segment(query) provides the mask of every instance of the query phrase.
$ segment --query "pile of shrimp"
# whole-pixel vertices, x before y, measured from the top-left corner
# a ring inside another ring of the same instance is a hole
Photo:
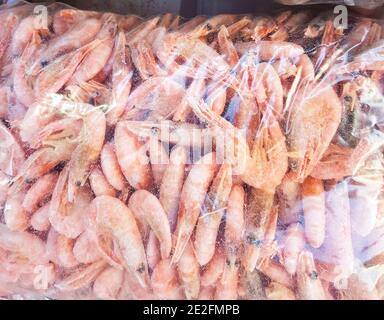
[[[36,23],[32,5],[1,9],[0,53],[0,297],[35,296],[63,299],[379,299],[384,298],[384,195],[383,189],[384,69],[384,25],[377,21],[354,16],[347,30],[335,28],[331,12],[287,11],[272,17],[221,15],[210,18],[200,16],[187,21],[169,14],[148,19],[49,6],[47,23]]]

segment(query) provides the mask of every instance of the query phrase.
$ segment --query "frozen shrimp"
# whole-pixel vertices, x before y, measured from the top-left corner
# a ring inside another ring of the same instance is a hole
[[[86,46],[81,47],[75,51],[68,53],[65,55],[61,56],[45,67],[44,67],[38,75],[35,81],[34,88],[35,95],[38,96],[43,92],[46,94],[51,93],[56,93],[68,82],[79,65],[89,51],[96,47],[100,44],[100,40],[95,39],[92,43]]]
[[[133,188],[138,189],[149,189],[152,183],[152,175],[149,161],[146,155],[146,146],[141,142],[137,136],[130,132],[127,123],[123,122],[119,122],[115,130],[115,145],[117,158],[125,177]]]
[[[283,260],[283,264],[285,267],[287,272],[291,275],[297,274],[296,273],[299,255],[304,249],[306,243],[305,242],[304,231],[302,227],[299,223],[290,225],[287,229],[284,239],[284,246],[282,252]]]
[[[217,285],[214,298],[216,300],[237,300],[238,296],[239,271],[240,263],[235,261],[231,262],[227,261],[225,265],[223,274]]]
[[[58,265],[65,268],[71,268],[75,267],[80,263],[76,259],[73,253],[73,249],[75,241],[62,235],[58,233],[53,229],[50,229],[47,239],[47,251],[49,255],[50,259]]]
[[[271,219],[272,215],[271,215],[273,204],[274,194],[255,189],[251,189],[247,199],[247,202],[245,216],[245,237],[246,241],[243,258],[243,267],[249,272],[253,271],[262,259],[262,250],[264,245],[270,245],[264,242],[267,230],[272,222]]]
[[[176,267],[171,264],[170,260],[166,259],[159,262],[153,271],[151,278],[151,283],[154,293],[159,299],[176,300],[184,298],[184,294],[182,289],[179,284],[178,276]]]
[[[81,263],[84,264],[89,264],[97,261],[101,259],[101,256],[99,252],[96,247],[96,243],[94,242],[92,237],[90,233],[87,231],[85,231],[77,238],[74,244],[73,249],[73,254],[76,260]]]
[[[225,227],[225,247],[227,256],[237,256],[240,252],[243,238],[244,234],[244,217],[245,195],[244,188],[239,185],[234,185],[229,195],[227,208],[226,212]]]
[[[273,281],[279,283],[284,286],[288,288],[293,289],[295,285],[294,284],[293,278],[290,276],[282,265],[272,260],[268,260],[270,261],[265,261],[260,267],[260,271]]]
[[[8,197],[4,207],[4,220],[6,225],[10,230],[17,231],[25,231],[29,227],[30,223],[30,213],[27,212],[22,205],[23,197],[24,195],[22,191],[17,193],[13,193],[10,195]]]
[[[65,186],[68,175],[68,166],[61,173],[58,180],[52,195],[49,212],[49,220],[55,230],[61,234],[73,239],[78,237],[83,232],[85,227],[81,217],[91,201],[92,197],[91,191],[86,188],[80,188],[76,194],[72,203],[68,201],[67,194],[67,187]]]
[[[107,196],[101,196],[94,199],[91,204],[89,209],[90,213],[90,223],[94,234],[96,238],[98,247],[101,253],[110,260],[115,261],[118,266],[124,265],[133,274],[143,288],[148,287],[148,269],[144,246],[141,235],[137,226],[136,220],[128,207],[118,199]],[[113,249],[118,250],[117,257]],[[116,243],[114,247],[110,248],[113,242]]]
[[[25,232],[18,232],[9,230],[4,224],[0,224],[0,248],[6,251],[8,251],[14,254],[14,258],[20,263],[30,264],[35,265],[44,264],[48,262],[45,249],[45,245],[43,241],[35,235]]]
[[[311,177],[307,177],[302,185],[302,202],[304,214],[305,228],[305,232],[306,240],[311,246],[315,248],[319,248],[323,244],[325,237],[325,230],[326,218],[325,211],[326,213],[325,204],[325,192],[323,182]]]
[[[298,45],[289,42],[277,41],[259,41],[257,42],[250,42],[238,43],[235,45],[237,50],[241,55],[245,54],[249,52],[255,53],[258,58],[262,61],[270,61],[272,57],[275,59],[291,59],[296,58],[304,54],[304,49]]]
[[[77,49],[85,45],[95,38],[96,35],[99,31],[102,26],[102,22],[100,19],[92,18],[87,18],[77,24],[66,32],[60,37],[58,37],[51,41],[41,57],[40,62],[44,65],[53,61],[57,57],[62,54],[67,53],[75,49]]]
[[[172,241],[170,227],[167,215],[164,210],[160,202],[154,195],[147,191],[143,190],[136,191],[130,198],[129,203],[130,209],[134,212],[141,212],[135,214],[142,217],[149,226],[159,240],[161,249],[161,255],[163,259],[167,259],[169,257],[172,247]]]
[[[281,183],[277,190],[277,195],[279,202],[279,218],[282,223],[288,225],[297,222],[299,219],[300,212],[302,208],[301,207],[300,195],[301,189],[300,184],[292,179],[292,176],[289,172],[284,178]]]
[[[293,177],[299,182],[303,182],[305,178],[309,175],[316,165],[322,158],[335,134],[340,123],[342,106],[336,92],[330,87],[325,88],[317,87],[315,95],[313,89],[305,86],[297,93],[296,97],[292,103],[292,113],[289,120],[288,128],[288,151],[296,156],[290,158],[290,167],[293,173]],[[301,125],[304,123],[308,124],[305,126]]]
[[[204,270],[201,275],[201,285],[204,287],[215,286],[223,274],[226,261],[226,257],[221,247],[217,248],[214,256],[211,260],[204,268]]]
[[[228,30],[225,26],[221,26],[220,30],[218,34],[218,43],[222,54],[225,55],[226,60],[230,66],[234,66],[238,63],[239,59],[239,57],[235,47],[233,43],[230,39],[230,34]]]
[[[31,221],[30,221],[32,228],[33,228],[38,231],[45,232],[43,231],[48,231],[51,225],[49,219],[49,212],[50,204],[49,202],[37,210],[36,210],[31,217]]]
[[[101,152],[100,159],[102,170],[109,184],[113,186],[116,190],[121,191],[127,188],[127,183],[124,176],[122,172],[116,156],[114,143],[110,142],[105,143]]]
[[[124,271],[111,267],[110,267],[102,271],[97,277],[93,285],[93,292],[98,299],[109,300],[114,300],[117,296],[122,285],[123,281]]]
[[[297,269],[297,279],[298,295],[299,299],[304,300],[325,300],[326,298],[323,286],[321,282],[315,266],[312,254],[309,252],[303,251],[299,257]]]
[[[59,289],[63,291],[71,291],[87,287],[92,283],[103,270],[107,267],[107,263],[103,260],[99,260],[91,264],[81,266],[75,271],[54,285]]]
[[[160,244],[160,243],[155,234],[153,231],[150,231],[148,237],[148,238],[145,249],[146,249],[146,253],[149,271],[153,271],[161,259]]]
[[[104,143],[106,130],[106,118],[104,113],[99,109],[93,109],[83,118],[83,126],[80,135],[80,142],[75,149],[68,164],[68,168],[69,172],[68,177],[68,198],[69,202],[72,202],[75,195],[76,191],[80,186],[84,186],[85,183],[89,174],[90,166],[94,164],[98,160]]]
[[[164,210],[167,214],[170,222],[171,230],[173,231],[176,225],[180,198],[180,194],[179,190],[181,190],[184,182],[185,170],[188,155],[186,150],[182,147],[176,147],[171,151],[170,158],[170,162],[164,173],[162,182],[160,188],[160,196],[159,198]]]
[[[194,244],[196,256],[199,263],[202,266],[206,265],[212,258],[216,249],[217,238],[221,221],[227,204],[228,198],[232,188],[232,174],[231,165],[223,164],[213,181],[203,204],[201,215],[197,223]]]
[[[11,50],[12,56],[16,57],[22,54],[24,50],[28,44],[31,40],[34,34],[38,32],[44,37],[50,36],[49,35],[48,25],[43,25],[45,24],[39,22],[37,16],[32,15],[23,19],[17,27],[14,32],[12,39],[11,46]]]
[[[1,122],[0,123],[0,169],[3,173],[13,177],[18,173],[25,159],[25,155],[24,151],[15,137],[9,129]]]
[[[132,61],[131,61],[129,48],[127,48],[126,42],[127,42],[125,34],[123,32],[119,32],[116,38],[113,56],[112,73],[112,106],[107,114],[107,118],[108,124],[116,124],[119,119],[123,114],[131,92],[133,71]]]
[[[76,70],[69,81],[68,81],[67,85],[80,84],[89,80],[96,76],[103,68],[107,62],[112,53],[114,42],[115,35],[117,31],[117,22],[115,16],[112,14],[104,14],[101,19],[103,21],[103,25],[98,33],[95,38],[96,40],[100,40],[99,44],[90,50],[78,66]]]
[[[3,208],[4,210],[4,205],[7,199],[8,190],[11,182],[11,178],[0,170],[0,212]]]
[[[174,263],[178,262],[194,230],[200,214],[200,206],[203,204],[204,198],[213,179],[217,168],[216,161],[216,153],[209,153],[203,157],[197,162],[194,164],[185,181],[181,192],[176,231],[176,235],[177,239],[172,259]]]
[[[177,266],[180,281],[184,289],[186,298],[189,300],[197,299],[200,291],[200,271],[199,264],[196,258],[193,248],[192,244],[188,239],[180,258],[179,258]]]
[[[79,10],[69,9],[64,9],[56,12],[53,17],[53,30],[55,34],[55,35],[60,36],[62,35],[72,28],[84,18],[85,18],[85,12]]]
[[[108,195],[114,197],[116,196],[116,191],[109,183],[106,179],[103,173],[100,169],[96,167],[91,172],[89,178],[90,185],[92,190],[96,197],[99,196],[104,195]]]
[[[276,282],[272,282],[265,290],[267,299],[272,300],[296,300],[296,296],[294,291],[289,288],[288,288],[281,284]]]
[[[163,182],[163,177],[169,163],[169,158],[168,153],[165,146],[161,142],[156,139],[150,139],[149,144],[149,156],[151,164],[153,179],[154,177],[154,182],[156,186],[161,186],[162,180]]]
[[[50,173],[38,179],[27,192],[22,203],[23,208],[28,212],[31,213],[35,212],[42,201],[50,197],[56,184],[58,177],[57,173]]]

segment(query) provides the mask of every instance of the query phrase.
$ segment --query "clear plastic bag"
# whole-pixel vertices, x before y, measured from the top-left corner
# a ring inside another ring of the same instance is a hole
[[[384,295],[383,260],[384,247],[383,138],[384,65],[383,22],[351,15],[346,26],[335,26],[333,13],[305,10],[284,12],[269,16],[222,15],[209,18],[199,16],[187,21],[178,16],[168,14],[147,19],[105,13],[80,11],[60,4],[34,6],[20,2],[17,6],[0,7],[0,119],[0,296],[5,298],[100,299],[382,299]]]

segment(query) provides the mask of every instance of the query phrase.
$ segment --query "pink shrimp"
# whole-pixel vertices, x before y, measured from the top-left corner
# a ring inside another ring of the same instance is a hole
[[[305,234],[307,242],[314,248],[319,248],[323,244],[325,237],[325,226],[326,222],[325,211],[326,213],[325,204],[325,193],[323,183],[321,180],[318,180],[311,177],[308,177],[304,182],[302,186],[302,201],[304,214],[305,226]]]
[[[284,267],[280,264],[272,260],[271,260],[263,262],[260,267],[260,271],[273,281],[281,284],[288,288],[293,289],[294,287],[294,282],[292,278],[286,271]]]
[[[297,93],[293,102],[292,113],[288,122],[288,151],[296,156],[290,158],[290,166],[293,173],[293,177],[299,182],[303,182],[306,177],[311,173],[326,151],[337,130],[341,120],[341,116],[342,106],[336,92],[330,87],[311,87],[305,86]],[[306,126],[302,125],[306,122]]]
[[[100,159],[101,167],[106,179],[116,190],[121,191],[127,188],[127,183],[119,165],[115,152],[114,148],[114,144],[108,141],[104,146],[101,152]]]
[[[230,35],[227,28],[225,26],[221,26],[218,35],[218,42],[221,53],[225,55],[226,60],[230,66],[234,66],[238,63],[239,59],[239,58],[238,54],[234,45],[230,39]]]
[[[66,53],[83,46],[90,42],[96,35],[99,31],[102,25],[102,21],[98,19],[94,18],[89,18],[82,21],[66,32],[63,35],[52,40],[47,48],[44,52],[41,58],[41,62],[46,63],[46,62],[50,63],[54,59],[61,54]]]
[[[289,172],[283,179],[281,184],[277,190],[277,194],[279,201],[279,218],[282,223],[288,225],[294,223],[298,221],[301,208],[300,195],[300,184],[292,179],[292,176]]]
[[[67,85],[80,84],[89,80],[90,80],[98,74],[103,68],[111,55],[114,44],[114,40],[117,30],[117,23],[115,15],[106,13],[101,18],[103,24],[95,39],[100,40],[99,44],[90,50],[81,62],[72,76]]]
[[[4,209],[4,205],[7,199],[8,190],[11,182],[11,178],[0,170],[0,211]]]
[[[78,237],[84,230],[84,225],[82,221],[82,216],[84,211],[90,203],[92,197],[91,193],[88,189],[84,188],[79,189],[75,196],[74,200],[71,204],[67,198],[67,190],[66,183],[68,175],[68,166],[61,173],[60,175],[53,193],[49,211],[49,220],[55,230],[61,234],[73,239]]]
[[[268,239],[269,237],[274,238],[275,234],[269,230],[274,229],[277,219],[277,211],[275,214],[273,206],[274,196],[275,194],[252,188],[248,197],[247,202],[245,218],[245,232],[246,242],[242,260],[243,265],[247,272],[252,272],[265,258],[269,259],[268,255],[264,256],[273,242],[273,239]],[[273,235],[269,235],[271,232]]]
[[[17,140],[10,130],[6,128],[4,124],[0,122],[0,170],[4,173],[12,177],[16,175],[19,171],[25,159],[25,154],[22,148]]]
[[[296,300],[296,296],[294,291],[277,282],[272,282],[265,290],[266,295],[269,300]]]
[[[57,173],[52,173],[44,176],[38,179],[28,191],[26,194],[22,203],[23,208],[28,212],[31,213],[35,212],[41,202],[51,196],[54,188],[56,184],[58,177]]]
[[[55,35],[60,36],[64,34],[69,30],[75,26],[77,24],[84,18],[85,18],[85,12],[79,10],[69,9],[64,9],[56,12],[53,17],[53,28]]]
[[[225,265],[224,271],[221,278],[218,282],[215,293],[214,300],[237,300],[238,298],[239,269],[240,263],[234,261],[230,263],[228,259]]]
[[[186,93],[185,87],[170,77],[152,77],[145,81],[131,93],[125,107],[125,118],[129,117],[129,112],[147,110],[161,119],[168,118],[175,113],[174,105],[179,106],[185,97]]]
[[[184,295],[182,289],[179,285],[179,282],[176,267],[167,259],[159,262],[153,271],[151,278],[151,282],[154,293],[159,299],[173,300],[177,300],[184,299]]]
[[[55,284],[55,287],[62,291],[73,291],[79,289],[84,288],[90,285],[97,277],[107,266],[107,262],[100,260],[88,265],[81,266],[67,277]]]
[[[204,267],[204,270],[201,276],[201,285],[205,287],[215,286],[221,277],[223,273],[226,260],[225,256],[221,248],[219,247],[216,251],[214,256],[208,264],[208,265]]]
[[[73,239],[70,239],[56,232],[55,230],[51,228],[48,234],[47,241],[47,251],[50,257],[50,259],[58,265],[65,268],[72,268],[78,265],[80,263],[76,259],[73,253],[74,241]]]
[[[124,175],[132,187],[136,189],[149,189],[152,181],[151,169],[145,154],[146,152],[144,145],[141,142],[138,137],[131,133],[128,128],[127,123],[123,122],[119,122],[115,130],[115,141],[116,155],[119,163]]]
[[[149,43],[145,40],[141,40],[132,45],[131,46],[131,55],[132,61],[139,73],[141,78],[145,81],[146,80],[153,76],[166,76],[167,74],[159,65],[156,60],[155,56],[151,47]]]
[[[17,231],[24,231],[29,228],[30,222],[30,214],[26,211],[22,205],[22,201],[24,196],[24,192],[16,192],[18,193],[13,193],[9,195],[5,204],[4,209],[4,217],[5,223],[10,230]]]
[[[172,243],[170,227],[167,216],[158,199],[154,195],[147,191],[143,190],[136,191],[130,198],[129,203],[130,209],[137,215],[141,216],[144,221],[148,224],[158,239],[160,243],[161,253],[162,258],[166,260],[169,256],[172,248]]]
[[[16,61],[13,71],[13,78],[14,92],[17,99],[25,106],[29,108],[31,106],[36,102],[37,95],[35,93],[33,87],[33,78],[29,70],[31,61],[34,61],[35,57],[38,52],[41,40],[37,35],[32,35],[30,42],[28,42],[25,49],[20,57]]]
[[[12,38],[11,47],[11,52],[13,56],[17,56],[21,55],[26,47],[33,37],[34,33],[41,33],[44,38],[49,35],[48,25],[45,26],[37,21],[36,16],[32,15],[23,19],[20,23],[15,30]]]
[[[161,260],[160,243],[155,234],[153,231],[149,231],[148,239],[146,245],[146,254],[148,263],[148,267],[150,271],[153,271],[157,265],[160,261]]]
[[[240,42],[235,45],[238,52],[242,55],[251,52],[256,54],[258,58],[262,61],[270,61],[272,57],[275,59],[287,59],[285,58],[293,59],[300,56],[304,53],[304,49],[298,45],[289,42],[277,41],[259,41],[257,42]]]
[[[206,265],[212,258],[216,249],[216,243],[220,225],[227,204],[228,198],[232,188],[232,171],[230,165],[223,164],[211,185],[203,205],[202,212],[197,224],[194,243],[197,260],[201,266]]]
[[[225,247],[227,256],[236,256],[240,253],[242,242],[244,230],[244,214],[245,196],[245,192],[243,187],[239,185],[234,185],[229,196],[228,200],[228,204],[226,212],[225,233]]]
[[[96,297],[100,299],[107,300],[115,300],[121,288],[123,282],[123,278],[124,274],[123,271],[112,267],[109,267],[100,273],[95,280],[93,287],[93,291]]]
[[[37,77],[34,84],[34,90],[36,97],[41,96],[42,93],[46,95],[50,93],[55,93],[59,91],[70,79],[81,62],[89,51],[96,47],[100,44],[100,40],[95,40],[87,46],[81,47],[75,51],[71,52],[56,59],[42,70]]]
[[[185,122],[189,117],[191,112],[190,101],[192,99],[199,101],[203,96],[205,88],[206,82],[205,77],[206,79],[205,71],[206,73],[204,66],[197,71],[196,76],[188,88],[184,97],[173,116],[173,121],[180,122]]]
[[[50,202],[49,202],[34,212],[32,216],[30,221],[31,225],[35,230],[43,232],[48,231],[51,225],[49,219],[49,214]]]
[[[287,228],[284,240],[284,245],[282,254],[283,256],[283,264],[290,275],[296,274],[297,266],[298,262],[298,258],[305,246],[304,232],[302,226],[297,223],[291,225]]]
[[[90,213],[90,221],[94,235],[95,235],[100,252],[110,260],[115,261],[118,266],[124,265],[137,279],[142,287],[145,288],[148,286],[148,269],[144,246],[141,235],[137,226],[136,220],[128,207],[118,199],[107,196],[100,196],[93,200],[89,209]],[[117,249],[122,258],[116,256],[115,250]],[[108,247],[115,243],[115,249]]]
[[[130,53],[127,47],[126,42],[126,35],[120,31],[115,41],[115,47],[114,58],[112,68],[112,107],[109,111],[107,115],[107,120],[110,125],[116,124],[118,120],[122,115],[128,102],[128,98],[131,92],[133,71],[132,63],[130,59]]]
[[[11,42],[11,38],[19,22],[19,16],[12,12],[8,12],[4,18],[2,15],[2,18],[4,29],[1,30],[0,35],[0,63]]]
[[[324,289],[318,275],[314,262],[312,254],[309,252],[303,251],[299,257],[297,269],[297,277],[298,297],[302,300],[326,300]]]
[[[198,299],[199,300],[211,301],[214,300],[215,288],[210,286],[206,287],[202,286],[204,287],[201,287]]]
[[[93,109],[84,117],[82,130],[80,134],[80,142],[73,152],[71,159],[68,165],[69,174],[68,175],[68,198],[69,202],[72,202],[77,189],[85,184],[90,167],[93,164],[97,161],[99,157],[104,144],[106,128],[106,121],[105,114],[99,109]]]
[[[106,179],[103,173],[100,169],[96,167],[91,172],[89,178],[90,185],[93,192],[96,196],[107,195],[114,197],[116,196],[116,191],[109,183]]]
[[[164,145],[156,139],[150,139],[149,144],[149,156],[151,164],[153,179],[154,177],[154,182],[156,186],[160,187],[162,182],[165,171],[169,162],[169,158],[168,153]]]
[[[88,264],[93,263],[101,259],[101,256],[99,252],[96,247],[96,243],[93,241],[92,237],[88,231],[85,231],[77,238],[73,247],[73,254],[77,261],[78,261],[83,264]]]
[[[10,88],[11,87],[3,85],[5,86],[0,86],[0,119],[1,119],[7,116],[9,110],[8,109],[8,98],[11,93],[10,90]]]
[[[214,177],[217,166],[215,162],[216,153],[209,153],[202,158],[195,164],[193,166],[185,182],[181,192],[177,226],[176,231],[177,239],[172,260],[175,264],[178,262],[190,238],[198,220],[200,212],[200,207],[203,203],[206,192]]]
[[[20,263],[25,263],[25,265],[38,265],[45,264],[49,261],[46,255],[45,245],[43,241],[35,235],[25,232],[20,232],[12,231],[2,224],[0,224],[0,248],[6,251],[10,252],[14,254],[14,259]]]
[[[187,239],[187,243],[183,251],[181,256],[178,261],[177,267],[179,275],[180,280],[184,289],[186,298],[189,300],[197,299],[200,291],[200,273],[199,264],[194,253],[193,248],[191,242]]]

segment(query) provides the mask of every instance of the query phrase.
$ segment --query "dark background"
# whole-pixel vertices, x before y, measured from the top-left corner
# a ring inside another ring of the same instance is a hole
[[[80,9],[85,9],[103,11],[110,11],[125,14],[135,14],[143,16],[149,16],[169,12],[177,13],[184,17],[192,17],[198,15],[211,15],[223,13],[252,13],[256,12],[261,14],[282,7],[271,0],[108,0],[104,1],[96,0],[65,0],[61,1]],[[41,1],[30,1],[32,2],[43,2]]]

